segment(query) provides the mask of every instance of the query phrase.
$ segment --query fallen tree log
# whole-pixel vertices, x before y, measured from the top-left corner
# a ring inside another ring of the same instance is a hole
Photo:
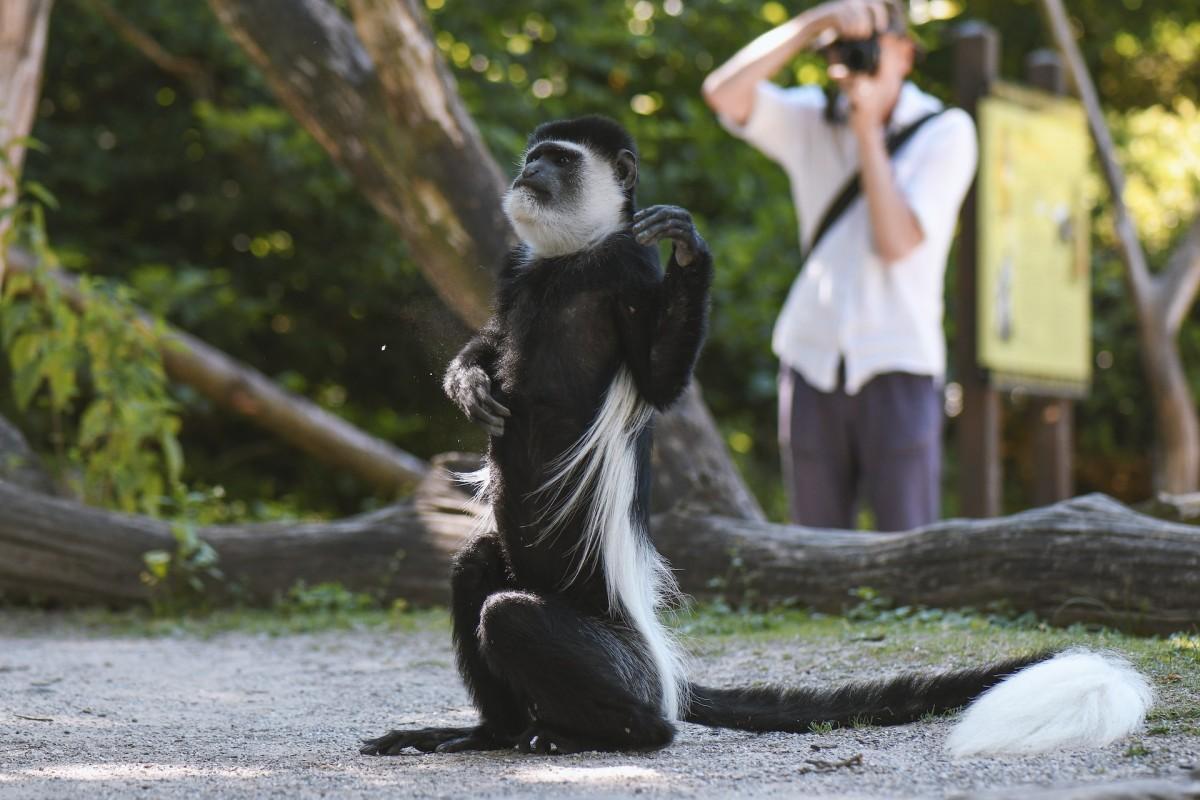
[[[827,612],[843,610],[854,587],[868,587],[900,604],[945,608],[976,607],[1004,600],[1016,611],[1031,611],[1054,624],[1093,623],[1141,633],[1161,633],[1193,628],[1200,623],[1200,528],[1147,517],[1106,496],[1095,493],[1003,518],[949,520],[909,532],[887,533],[822,530],[672,513],[655,518],[654,535],[661,550],[669,557],[687,592],[702,593],[715,580],[726,594],[774,603],[791,603]]]
[[[952,608],[1006,601],[1017,611],[1032,611],[1055,624],[1096,623],[1141,633],[1161,633],[1192,628],[1200,621],[1200,528],[1148,518],[1103,495],[1090,495],[1002,519],[952,520],[901,534],[805,529],[677,510],[653,517],[654,537],[675,568],[684,591],[700,598],[717,594],[764,604],[789,603],[835,614],[854,602],[852,588],[866,585],[902,604]],[[217,550],[232,598],[254,603],[268,602],[302,580],[310,584],[330,581],[386,599],[400,596],[416,604],[444,603],[449,598],[446,577],[450,556],[474,526],[469,502],[440,467],[423,480],[412,500],[373,513],[338,521],[202,527],[197,534]],[[166,522],[105,511],[29,492],[0,480],[0,593],[7,597],[70,603],[132,604],[148,599],[148,589],[138,579],[145,551],[174,547]],[[465,463],[441,456],[440,465],[461,468]]]
[[[169,325],[157,323],[149,314],[139,311],[138,323],[155,335],[166,373],[172,380],[189,386],[218,406],[236,413],[324,463],[345,469],[384,492],[394,494],[411,489],[428,470],[427,462],[364,431],[307,399],[282,388],[264,374],[197,338]],[[37,261],[28,251],[14,247],[8,249],[10,269],[15,273],[33,273]],[[52,269],[48,274],[57,282],[72,305],[79,308],[84,302],[71,275]]]

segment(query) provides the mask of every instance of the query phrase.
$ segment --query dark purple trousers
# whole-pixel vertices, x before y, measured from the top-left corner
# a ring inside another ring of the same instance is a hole
[[[819,392],[787,365],[781,365],[779,384],[779,434],[785,484],[788,490],[793,523],[812,527],[855,529],[859,501],[864,501],[872,509],[878,531],[908,530],[938,520],[940,510],[941,435],[943,407],[940,386],[932,377],[898,372],[875,376],[855,395],[846,394],[841,377],[834,392]]]

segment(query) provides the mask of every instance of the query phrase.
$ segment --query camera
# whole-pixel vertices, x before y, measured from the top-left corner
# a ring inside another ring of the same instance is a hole
[[[837,40],[823,48],[821,52],[831,64],[842,64],[849,72],[871,75],[875,74],[879,66],[880,49],[878,36],[873,36],[867,39],[845,40]]]

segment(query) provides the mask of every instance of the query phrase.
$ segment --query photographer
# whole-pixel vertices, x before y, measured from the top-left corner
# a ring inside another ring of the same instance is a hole
[[[943,110],[940,102],[907,81],[917,54],[901,3],[878,0],[835,0],[812,8],[754,40],[706,78],[703,96],[729,130],[781,165],[790,178],[805,258],[776,324],[771,345],[780,360],[780,443],[794,522],[815,527],[853,528],[860,496],[872,507],[879,530],[907,530],[937,520],[940,505],[941,395],[946,350],[942,329],[944,271],[960,205],[974,174],[978,152],[971,118],[959,109]],[[784,90],[768,81],[805,48],[822,45],[835,90],[808,85]]]

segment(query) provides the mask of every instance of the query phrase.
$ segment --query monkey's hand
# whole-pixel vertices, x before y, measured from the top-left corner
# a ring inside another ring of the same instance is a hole
[[[447,375],[445,385],[447,393],[451,398],[467,416],[480,425],[492,436],[499,437],[504,434],[505,418],[511,416],[511,411],[495,399],[491,392],[491,378],[484,369],[478,366],[463,366],[459,363]]]
[[[697,256],[707,251],[707,245],[699,235],[689,212],[681,207],[669,205],[656,205],[638,211],[633,218],[633,233],[639,244],[646,245],[654,244],[665,238],[671,240],[674,246],[675,262],[681,266],[687,266],[693,262]]]

